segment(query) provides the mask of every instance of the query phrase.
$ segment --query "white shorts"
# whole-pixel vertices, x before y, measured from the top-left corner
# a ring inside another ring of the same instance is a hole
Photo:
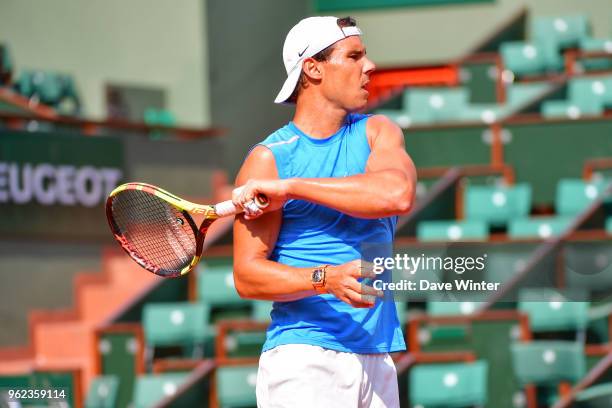
[[[278,346],[261,354],[259,363],[256,390],[258,408],[379,408],[399,408],[398,384],[395,366],[389,354],[358,354],[335,351],[316,346],[299,344],[291,344]]]

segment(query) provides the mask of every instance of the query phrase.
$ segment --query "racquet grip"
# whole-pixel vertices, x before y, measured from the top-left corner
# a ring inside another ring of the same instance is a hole
[[[231,216],[243,212],[243,209],[235,206],[231,200],[226,201],[222,202],[215,205],[215,211],[218,216],[221,217]],[[268,201],[265,196],[259,196],[245,205],[253,211],[255,211],[267,207]]]

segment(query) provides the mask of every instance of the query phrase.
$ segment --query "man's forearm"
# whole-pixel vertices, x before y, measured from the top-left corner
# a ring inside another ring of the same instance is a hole
[[[255,299],[278,301],[292,301],[307,297],[316,294],[311,283],[311,275],[313,268],[302,268],[289,266],[265,259],[257,259],[249,261],[235,262],[234,267],[234,278],[236,289],[241,297]]]
[[[412,181],[399,170],[383,170],[376,172],[367,173],[341,178],[327,178],[305,179],[298,178],[286,180],[287,184],[288,198],[305,200],[329,207],[353,216],[363,218],[377,218],[406,213],[411,208],[414,185]]]

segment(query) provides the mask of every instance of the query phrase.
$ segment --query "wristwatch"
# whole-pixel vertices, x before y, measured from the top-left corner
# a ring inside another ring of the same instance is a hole
[[[327,293],[327,290],[325,289],[326,277],[326,270],[329,265],[325,265],[314,268],[312,272],[311,277],[311,282],[315,291],[320,294]]]

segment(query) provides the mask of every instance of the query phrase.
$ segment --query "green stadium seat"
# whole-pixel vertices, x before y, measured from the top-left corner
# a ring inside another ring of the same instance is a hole
[[[22,70],[14,85],[16,92],[27,98],[38,98],[39,101],[44,104],[60,110],[60,113],[67,114],[75,114],[79,112],[80,107],[79,98],[73,78],[69,75],[52,72],[37,70]]]
[[[197,294],[200,301],[213,307],[218,307],[242,305],[248,305],[250,301],[240,297],[235,289],[233,277],[233,266],[229,264],[227,265],[220,265],[210,266],[206,265],[198,269],[197,282]]]
[[[209,311],[208,306],[202,303],[178,302],[174,303],[149,303],[144,306],[143,315],[143,326],[146,343],[148,347],[167,346],[198,346],[203,344],[207,333]]]
[[[543,56],[547,66],[552,69],[559,70],[563,68],[563,60],[560,53],[562,49],[570,47],[576,47],[582,38],[588,38],[590,33],[590,28],[588,18],[583,15],[569,15],[569,16],[535,17],[532,26],[532,39],[543,48]]]
[[[468,186],[464,195],[464,208],[466,220],[480,220],[496,226],[504,225],[509,221],[520,217],[524,217],[528,215],[531,207],[531,187],[527,184],[522,183],[511,186]]]
[[[269,301],[255,300],[253,303],[253,309],[252,318],[253,320],[267,322],[271,320],[270,314],[273,306],[273,302]]]
[[[470,315],[476,312],[482,306],[483,302],[476,302],[471,299],[477,295],[470,296],[470,300],[461,300],[463,293],[457,293],[451,296],[445,301],[439,301],[435,300],[436,296],[430,296],[426,306],[428,314],[434,316],[451,316]],[[430,337],[430,341],[445,339],[465,339],[468,334],[468,325],[464,324],[459,324],[455,325],[429,325],[428,332]]]
[[[509,280],[526,265],[534,249],[534,245],[530,246],[521,243],[521,244],[504,245],[497,248],[493,247],[494,250],[490,251],[487,255],[486,267],[484,271],[484,280],[488,282],[498,282],[503,283]]]
[[[567,16],[535,17],[533,21],[532,31],[533,37],[537,42],[542,43],[551,42],[561,48],[574,47],[578,45],[582,39],[588,38],[590,34],[590,27],[587,15],[569,15]]]
[[[493,104],[469,104],[460,111],[460,119],[464,121],[475,122],[482,122],[488,124],[496,122],[506,117],[510,113],[510,109],[506,106]]]
[[[609,408],[612,404],[612,383],[604,383],[592,386],[578,393],[572,405],[575,408]]]
[[[229,351],[233,351],[247,347],[252,347],[256,346],[260,348],[266,340],[266,333],[257,331],[247,331],[243,332],[237,332],[226,337],[227,341],[226,346]],[[254,300],[251,319],[260,322],[271,322],[271,313],[274,302],[268,301]]]
[[[22,70],[19,74],[13,86],[16,92],[24,97],[29,98],[33,96],[35,91],[32,78],[33,74],[31,71],[26,70]]]
[[[487,389],[488,363],[484,360],[471,363],[437,364],[418,365],[411,369],[409,380],[410,406],[435,407],[448,407],[446,408],[473,406],[484,406],[487,401]]]
[[[175,394],[180,386],[187,380],[188,373],[165,373],[167,374],[145,375],[137,376],[135,384],[132,405],[133,408],[149,408],[154,406],[165,398]]]
[[[409,128],[412,124],[412,120],[407,112],[403,110],[380,109],[375,111],[375,113],[387,116],[391,120],[395,123],[402,128]]]
[[[423,221],[417,225],[417,238],[421,241],[464,241],[466,240],[475,241],[473,240],[482,241],[487,239],[489,235],[488,226],[485,222],[477,220],[471,220],[467,221]]]
[[[575,78],[569,80],[568,87],[568,99],[573,103],[578,106],[582,114],[600,115],[606,106],[612,106],[612,77],[608,76],[603,77]]]
[[[553,100],[549,101],[544,101],[541,107],[541,112],[543,117],[548,118],[564,118],[577,119],[584,114],[578,105],[573,102],[564,100]]]
[[[579,47],[582,51],[589,52],[603,52],[612,53],[612,38],[604,39],[598,39],[588,37],[590,38],[582,38],[579,43]],[[612,69],[612,56],[607,58],[591,58],[582,60],[580,63],[586,70],[608,70]]]
[[[567,287],[587,290],[591,292],[605,292],[612,289],[612,247],[607,240],[598,240],[594,241],[581,241],[564,243],[564,254],[565,282]]]
[[[460,88],[425,88],[411,89],[404,92],[404,108],[408,113],[414,124],[429,124],[439,122],[457,121],[461,120],[462,112],[468,104],[469,98],[469,93],[467,89],[459,87]]]
[[[523,238],[537,238],[546,239],[553,236],[557,236],[563,233],[571,224],[574,218],[567,216],[548,216],[544,217],[523,218],[510,221],[508,228],[508,235],[512,238],[516,239]]]
[[[592,202],[598,198],[605,190],[608,181],[602,180],[594,182],[586,182],[580,179],[562,179],[557,183],[556,200],[556,212],[560,215],[572,216],[577,215],[586,210]]]
[[[578,342],[560,341],[532,341],[523,343],[516,343],[511,346],[512,360],[515,375],[520,384],[549,385],[553,386],[563,381],[577,382],[586,374],[586,362],[583,344]]]
[[[116,407],[119,385],[119,378],[112,375],[107,375],[105,376],[97,376],[92,382],[86,397],[85,406],[87,408],[114,408]]]
[[[257,405],[256,400],[255,390],[257,375],[257,366],[252,366],[221,366],[217,368],[216,375],[216,388],[218,401],[221,408],[228,408],[251,407]]]
[[[395,301],[396,309],[398,317],[399,322],[402,327],[407,323],[409,314],[408,313],[408,306],[406,302],[400,301]]]
[[[612,217],[608,218],[607,218],[605,226],[606,232],[610,235],[612,235]]]
[[[459,299],[456,301],[429,301],[427,304],[427,313],[433,316],[447,316],[466,315],[470,315],[477,311],[483,304],[482,302],[466,301],[462,301]]]
[[[176,125],[176,120],[174,116],[170,111],[164,109],[146,108],[144,114],[144,122],[149,125],[154,126],[154,125],[161,126],[172,127]]]
[[[525,76],[541,74],[546,70],[547,64],[544,55],[544,49],[539,45],[534,43],[518,42],[505,42],[500,47],[500,53],[503,61],[504,67],[515,75],[520,76]]]
[[[522,289],[519,293],[519,298],[518,309],[526,313],[529,317],[530,328],[532,332],[570,331],[571,330],[584,331],[588,323],[588,318],[589,302],[581,301],[587,298],[588,294],[585,290],[579,290],[577,289],[560,292],[549,288],[531,288],[529,289]]]

